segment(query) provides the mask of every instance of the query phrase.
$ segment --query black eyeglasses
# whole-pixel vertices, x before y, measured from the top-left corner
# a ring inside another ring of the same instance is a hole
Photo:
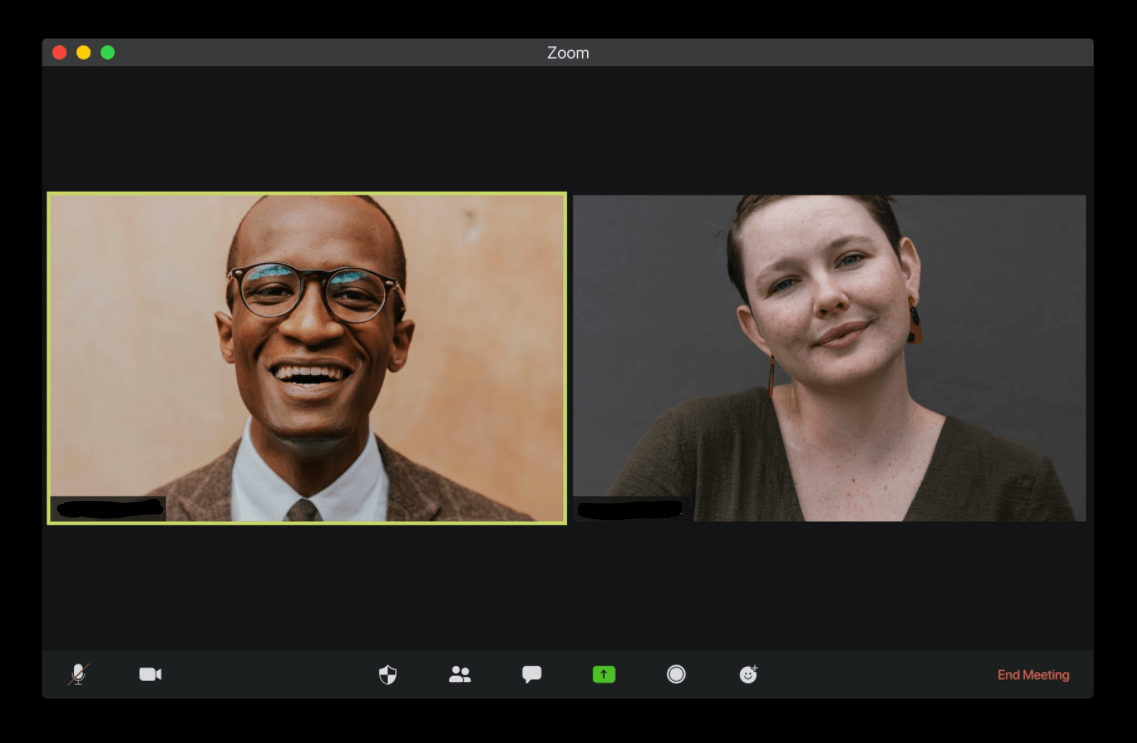
[[[338,319],[350,323],[361,323],[371,320],[383,310],[390,289],[399,294],[405,313],[406,307],[405,293],[397,280],[361,268],[345,267],[328,271],[299,269],[283,263],[264,263],[230,270],[225,281],[236,278],[240,295],[245,306],[256,315],[267,318],[281,317],[292,311],[299,303],[303,296],[308,278],[315,277],[323,286],[324,302],[330,313]]]

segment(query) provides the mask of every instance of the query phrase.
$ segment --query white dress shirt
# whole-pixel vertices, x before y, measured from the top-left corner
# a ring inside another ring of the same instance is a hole
[[[368,440],[362,453],[342,475],[325,489],[309,498],[325,521],[386,521],[389,481],[374,434],[369,424]],[[256,449],[250,437],[251,417],[247,422],[232,470],[231,507],[233,521],[263,521],[280,522],[301,496],[266,464]]]

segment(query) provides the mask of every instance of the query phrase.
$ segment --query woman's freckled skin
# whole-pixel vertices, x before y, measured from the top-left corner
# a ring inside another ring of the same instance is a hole
[[[884,367],[900,365],[910,322],[908,296],[918,299],[918,257],[910,240],[904,238],[896,250],[865,207],[845,196],[814,196],[810,197],[785,197],[754,212],[742,225],[743,265],[750,285],[756,287],[748,304],[738,308],[744,332],[768,355],[772,354],[786,373],[806,386],[829,387],[843,385],[851,389]],[[871,327],[853,349],[822,349],[815,344],[823,333],[849,321],[866,321]],[[758,277],[759,272],[779,258],[790,258],[792,268]],[[825,247],[842,236],[853,241],[831,253]]]
[[[793,382],[771,390],[770,396],[786,443],[798,495],[806,520],[902,520],[920,482],[913,476],[923,469],[912,460],[930,454],[945,418],[920,407],[908,394],[905,361],[906,342],[912,321],[909,305],[919,303],[920,259],[912,242],[907,236],[892,240],[867,206],[848,196],[786,196],[753,211],[739,225],[741,269],[752,292],[736,310],[742,333],[790,377]],[[839,347],[821,346],[818,341],[826,333],[851,321],[865,325],[852,341]],[[851,476],[842,490],[845,472]]]

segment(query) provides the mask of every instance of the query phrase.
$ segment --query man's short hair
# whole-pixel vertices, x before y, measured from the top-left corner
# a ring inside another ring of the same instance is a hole
[[[741,226],[754,211],[763,206],[783,197],[783,195],[744,195],[740,199],[726,232],[727,238],[727,268],[730,279],[740,294],[744,302],[749,306],[749,300],[745,282],[741,244]],[[852,195],[848,197],[861,203],[884,232],[898,258],[900,254],[899,244],[902,237],[898,224],[890,203],[895,203],[895,199],[889,195]]]
[[[361,199],[373,206],[381,212],[390,225],[394,233],[396,252],[395,277],[405,292],[407,287],[406,270],[406,259],[400,234],[393,220],[381,205],[368,195],[356,195]],[[236,267],[236,263],[239,235],[245,219],[255,206],[268,197],[267,195],[260,198],[249,210],[238,225],[231,242],[227,262],[226,274]],[[231,313],[232,312],[235,300],[235,282],[229,281],[226,287],[226,300]],[[401,317],[402,310],[400,307],[399,313]]]

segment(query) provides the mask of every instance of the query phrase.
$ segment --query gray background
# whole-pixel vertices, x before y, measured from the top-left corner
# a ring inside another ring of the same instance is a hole
[[[954,416],[1051,457],[1079,520],[1086,517],[1086,221],[1084,196],[898,196],[894,209],[902,233],[913,240],[922,262],[920,312],[925,342],[906,348],[909,390],[915,401],[936,412]],[[741,332],[734,310],[742,301],[726,275],[725,230],[739,197],[733,196],[576,196],[572,202],[573,234],[572,472],[574,496],[604,495],[636,443],[662,412],[692,397],[728,393],[768,384],[769,360]],[[790,381],[779,366],[775,384]]]

